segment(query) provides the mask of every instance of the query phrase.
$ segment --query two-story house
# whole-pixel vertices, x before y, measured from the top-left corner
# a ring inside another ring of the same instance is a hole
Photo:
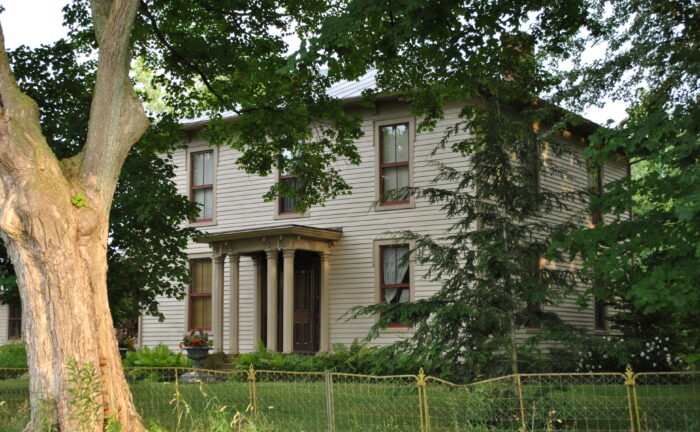
[[[331,88],[331,95],[344,99],[348,110],[361,114],[364,136],[355,143],[363,160],[359,166],[340,164],[337,168],[352,187],[352,193],[296,214],[293,201],[282,196],[274,202],[265,202],[262,197],[274,182],[295,182],[294,177],[282,173],[266,178],[247,174],[236,168],[237,151],[227,147],[212,147],[196,134],[207,121],[192,121],[183,125],[191,137],[184,148],[173,153],[179,191],[202,205],[198,218],[190,223],[206,233],[187,247],[193,280],[183,301],[161,297],[159,308],[166,318],[162,323],[150,315],[140,318],[138,345],[153,346],[163,342],[174,350],[185,332],[202,329],[213,335],[215,350],[233,354],[255,350],[260,340],[270,349],[282,352],[312,353],[329,350],[334,343],[348,344],[365,336],[374,321],[371,317],[349,320],[346,314],[352,307],[380,302],[408,302],[433,295],[441,285],[423,278],[427,269],[411,261],[405,266],[399,258],[412,245],[388,238],[387,231],[411,230],[424,234],[442,235],[451,223],[438,206],[421,199],[391,200],[384,193],[405,186],[427,186],[437,172],[432,160],[464,169],[466,158],[447,150],[431,155],[446,129],[457,121],[460,105],[445,106],[445,117],[432,132],[416,133],[416,119],[401,97],[384,98],[375,109],[364,109],[357,103],[363,90],[374,85],[373,73],[356,82],[342,82]],[[582,153],[584,146],[583,131],[566,132],[548,145],[569,146],[569,156],[558,156],[544,147],[540,158],[565,170],[566,176],[540,179],[541,187],[557,190],[578,190],[590,186],[596,188],[628,174],[628,163],[622,158],[611,161],[591,177],[583,159],[570,156]],[[606,331],[605,308],[601,305],[582,311],[572,297],[554,310],[570,323],[599,331]],[[387,328],[374,343],[384,344],[412,334],[411,327],[398,325]],[[590,212],[586,203],[573,203],[569,211],[542,216],[562,220]],[[0,306],[0,341],[9,334],[6,326],[11,323],[6,306]]]

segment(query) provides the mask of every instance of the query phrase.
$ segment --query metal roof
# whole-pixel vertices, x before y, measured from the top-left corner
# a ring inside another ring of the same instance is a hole
[[[377,72],[374,68],[355,81],[349,81],[343,80],[336,83],[329,88],[327,94],[332,97],[345,100],[357,98],[361,97],[364,90],[371,89],[376,87],[376,81],[375,79]],[[194,118],[181,120],[180,124],[184,126],[195,126],[202,125],[211,119],[211,115],[204,115]],[[222,118],[227,119],[237,117],[234,111],[226,111],[221,114]]]

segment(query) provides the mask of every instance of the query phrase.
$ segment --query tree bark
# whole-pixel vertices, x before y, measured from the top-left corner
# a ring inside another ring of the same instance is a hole
[[[117,179],[129,149],[142,135],[148,126],[147,118],[128,78],[129,64],[129,38],[139,0],[92,0],[92,9],[99,49],[97,80],[91,110],[88,138],[83,151],[70,159],[58,161],[41,133],[37,105],[23,94],[12,76],[0,27],[0,233],[15,267],[23,309],[30,376],[30,399],[32,414],[27,430],[36,430],[51,424],[59,431],[102,431],[107,417],[120,422],[124,432],[144,430],[134,406],[130,391],[125,381],[108,303],[106,281],[107,266],[108,216]],[[70,392],[81,386],[68,368],[73,362],[81,368],[91,370],[97,384],[90,391],[93,401],[79,404]]]

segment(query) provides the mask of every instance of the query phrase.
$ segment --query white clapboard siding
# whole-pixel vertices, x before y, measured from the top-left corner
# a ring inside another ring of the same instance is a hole
[[[8,306],[4,304],[0,304],[0,345],[4,344],[8,341],[9,323],[9,310]]]
[[[292,224],[306,225],[321,228],[343,228],[343,235],[333,248],[330,261],[331,275],[330,306],[330,343],[350,344],[353,340],[364,338],[373,322],[372,317],[347,321],[346,312],[355,306],[373,304],[375,297],[375,262],[373,258],[373,242],[392,230],[412,230],[422,234],[441,235],[451,223],[437,206],[430,206],[425,199],[416,199],[415,208],[377,211],[371,207],[376,198],[375,179],[376,164],[373,132],[375,121],[411,116],[406,105],[380,105],[379,110],[364,113],[363,136],[356,143],[363,162],[358,166],[352,166],[342,160],[336,165],[352,188],[352,194],[336,198],[325,205],[310,208],[306,217],[275,219],[276,202],[263,202],[262,196],[274,182],[274,176],[263,178],[245,173],[236,167],[237,152],[227,147],[216,149],[218,157],[215,188],[216,203],[215,224],[199,227],[209,233]],[[459,106],[446,108],[445,118],[439,122],[434,131],[417,133],[413,154],[413,184],[427,187],[437,170],[428,161],[435,160],[460,169],[468,165],[466,159],[448,150],[429,155],[442,138],[445,130],[457,122]],[[159,308],[166,318],[162,323],[150,316],[144,316],[141,336],[143,344],[149,346],[164,343],[174,349],[182,338],[186,324],[186,302],[160,297]],[[578,157],[569,155],[557,156],[552,152],[544,152],[549,162],[566,166],[567,174],[565,179],[542,178],[542,187],[558,190],[571,190],[585,188],[587,181],[585,164],[580,158],[582,146],[562,138],[561,142],[553,145],[568,145]],[[253,340],[253,268],[250,258],[241,257],[240,292],[240,346],[242,351],[252,350],[255,344]],[[572,324],[593,328],[592,310],[580,311],[573,297],[555,310]],[[173,156],[177,176],[176,181],[180,193],[188,194],[187,150],[177,150]],[[415,298],[427,298],[439,289],[439,283],[421,279],[427,268],[418,265],[415,270]],[[573,203],[570,211],[541,216],[554,221],[564,221],[576,217],[587,220],[587,203]],[[229,337],[228,290],[229,269],[227,261],[225,265],[224,314],[224,341],[226,350]],[[410,334],[406,329],[387,329],[373,344],[389,343]],[[615,161],[615,168],[606,170],[606,182],[627,173],[624,160]],[[189,243],[187,252],[193,257],[205,256],[211,252],[207,245]],[[206,145],[201,139],[193,138],[189,144],[190,148]],[[558,265],[580,266],[577,262]],[[459,135],[452,140],[462,139]]]

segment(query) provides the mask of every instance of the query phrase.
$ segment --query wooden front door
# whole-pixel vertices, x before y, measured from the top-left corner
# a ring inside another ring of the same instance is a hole
[[[317,353],[320,343],[320,260],[318,254],[304,251],[297,251],[295,255],[294,301],[293,334],[293,351],[299,353]],[[277,330],[277,351],[282,352],[283,325],[283,286],[284,274],[282,253],[278,259],[278,302],[277,309],[278,313]],[[260,284],[261,288],[261,320],[260,325],[262,342],[267,346],[267,297],[266,282],[267,266],[264,260]]]
[[[295,258],[295,273],[294,288],[293,347],[295,352],[304,353],[316,353],[319,347],[320,335],[319,317],[320,307],[320,283],[319,258],[318,254],[301,251],[297,251]]]

